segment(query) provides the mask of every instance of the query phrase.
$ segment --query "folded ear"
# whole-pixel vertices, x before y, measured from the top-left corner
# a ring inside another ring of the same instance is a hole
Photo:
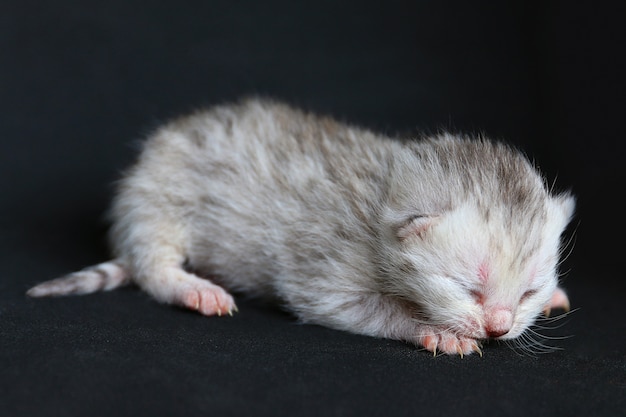
[[[423,239],[425,236],[428,230],[434,223],[438,216],[428,215],[416,215],[411,217],[402,225],[397,229],[396,235],[401,242],[411,237],[415,236],[419,237]]]

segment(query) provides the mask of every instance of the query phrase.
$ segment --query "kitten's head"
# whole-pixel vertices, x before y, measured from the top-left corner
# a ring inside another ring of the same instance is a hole
[[[557,289],[561,236],[573,213],[575,201],[570,194],[551,195],[540,176],[522,155],[504,146],[485,142],[455,141],[448,139],[434,144],[425,155],[422,148],[418,159],[401,161],[395,174],[402,174],[402,179],[394,183],[390,192],[390,204],[385,216],[386,240],[392,250],[386,250],[384,289],[414,304],[417,319],[471,338],[513,339],[523,333],[546,307]]]

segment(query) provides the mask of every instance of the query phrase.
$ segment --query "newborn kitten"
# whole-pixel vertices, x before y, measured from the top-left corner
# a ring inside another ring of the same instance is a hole
[[[132,281],[161,302],[183,306],[209,316],[236,312],[235,302],[228,291],[276,300],[303,321],[372,336],[402,340],[423,346],[429,351],[464,355],[479,350],[480,339],[516,339],[543,313],[555,307],[570,308],[567,296],[557,285],[560,238],[574,211],[574,198],[568,194],[552,195],[540,175],[521,153],[503,144],[480,139],[471,140],[447,134],[418,141],[400,141],[265,100],[249,99],[233,105],[220,106],[173,121],[160,128],[146,141],[137,162],[122,179],[111,210],[113,260],[36,286],[27,292],[32,297],[87,293],[114,288]]]

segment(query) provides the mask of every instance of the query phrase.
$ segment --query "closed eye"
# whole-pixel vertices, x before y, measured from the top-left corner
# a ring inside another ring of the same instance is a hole
[[[475,299],[477,303],[482,304],[484,304],[484,295],[481,291],[477,290],[470,290],[470,292],[471,296]]]
[[[521,302],[533,296],[537,293],[537,290],[527,290],[521,297],[520,302]]]

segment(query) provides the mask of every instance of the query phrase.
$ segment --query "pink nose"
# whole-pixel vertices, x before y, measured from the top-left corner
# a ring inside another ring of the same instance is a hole
[[[493,338],[498,338],[508,333],[511,329],[513,318],[511,310],[506,308],[497,308],[490,311],[486,314],[486,320],[485,331],[488,337]]]

